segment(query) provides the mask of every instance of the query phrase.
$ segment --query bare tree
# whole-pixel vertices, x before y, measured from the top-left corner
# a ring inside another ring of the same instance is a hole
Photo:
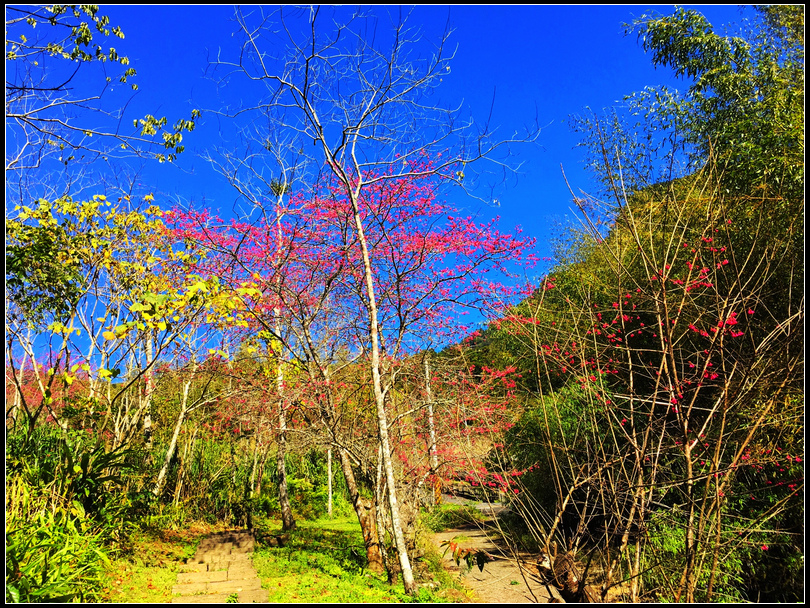
[[[461,118],[459,108],[440,106],[435,97],[436,86],[448,75],[454,54],[448,45],[450,31],[447,27],[436,43],[432,45],[409,25],[409,15],[375,15],[336,9],[281,9],[269,15],[259,8],[237,9],[236,19],[243,42],[239,57],[232,61],[220,59],[212,66],[224,85],[237,77],[255,90],[256,102],[223,112],[240,119],[261,118],[266,134],[279,131],[288,134],[300,159],[306,160],[310,188],[325,178],[338,186],[349,205],[345,215],[358,251],[366,316],[364,325],[385,480],[395,541],[406,590],[411,593],[416,589],[400,520],[386,403],[394,378],[382,354],[381,335],[390,328],[381,325],[376,261],[368,236],[370,219],[362,209],[365,191],[381,182],[431,176],[438,177],[442,183],[456,184],[481,196],[477,186],[506,171],[510,144],[535,140],[538,130],[499,140],[488,124],[481,127]],[[393,25],[389,31],[378,31],[377,22],[390,17]],[[474,161],[490,160],[486,166]]]
[[[555,536],[570,548],[596,547],[603,559],[602,600],[618,580],[625,583],[632,602],[652,591],[644,583],[653,579],[660,586],[654,592],[677,601],[708,600],[729,592],[722,582],[734,573],[735,556],[746,549],[755,535],[765,538],[791,533],[777,526],[803,487],[803,480],[754,488],[748,479],[771,466],[774,453],[790,457],[797,445],[781,435],[780,424],[800,428],[801,420],[803,297],[797,297],[797,308],[780,311],[795,279],[792,264],[785,259],[797,220],[786,236],[773,239],[762,211],[768,190],[749,198],[725,195],[713,163],[695,175],[628,195],[619,180],[613,182],[616,222],[606,238],[594,222],[608,210],[587,211],[588,204],[578,199],[590,246],[578,261],[560,269],[557,278],[566,285],[557,290],[549,277],[537,294],[503,321],[513,336],[525,342],[541,382],[538,409],[544,436],[527,438],[540,444],[549,463],[540,463],[553,481],[557,505],[544,514],[531,492],[522,492],[517,502],[534,524],[539,542],[547,547]],[[734,497],[750,494],[750,504],[741,509]],[[767,493],[764,508],[754,494]]]

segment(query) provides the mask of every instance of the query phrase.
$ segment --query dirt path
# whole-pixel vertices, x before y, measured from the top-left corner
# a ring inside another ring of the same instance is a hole
[[[536,567],[537,556],[526,554],[513,555],[506,549],[498,545],[486,531],[488,526],[485,522],[482,526],[471,525],[433,534],[433,541],[440,553],[444,552],[443,563],[446,570],[459,576],[461,581],[475,593],[481,603],[548,603],[551,599],[551,589],[542,582],[538,575]],[[491,561],[485,564],[482,572],[475,564],[470,570],[464,560],[459,567],[452,558],[452,551],[442,544],[446,541],[455,541],[460,547],[486,551],[491,557]],[[500,505],[491,505],[461,500],[447,496],[445,501],[474,506],[488,515],[496,515],[501,509]]]

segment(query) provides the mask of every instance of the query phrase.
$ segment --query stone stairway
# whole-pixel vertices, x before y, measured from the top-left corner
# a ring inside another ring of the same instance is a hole
[[[255,540],[252,532],[244,530],[219,533],[211,535],[202,540],[194,557],[181,566],[176,585],[172,588],[174,596],[171,603],[226,603],[235,596],[239,603],[268,603],[268,591],[261,588],[261,582],[251,561],[251,555],[255,546]]]

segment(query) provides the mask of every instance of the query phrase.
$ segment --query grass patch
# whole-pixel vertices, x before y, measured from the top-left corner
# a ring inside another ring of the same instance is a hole
[[[426,528],[433,532],[441,532],[450,529],[480,523],[486,521],[486,516],[480,511],[472,506],[449,504],[443,504],[438,506],[431,512],[426,512],[422,514],[422,521]]]
[[[420,535],[420,558],[412,560],[419,589],[414,597],[406,596],[401,582],[393,586],[388,584],[385,575],[376,575],[366,570],[365,550],[359,525],[354,517],[341,518],[297,522],[298,530],[288,534],[283,547],[273,547],[265,542],[259,542],[252,560],[272,603],[346,603],[463,602],[471,601],[462,584],[442,568],[440,554],[425,535]],[[112,561],[104,576],[105,580],[101,601],[112,603],[170,603],[179,567],[183,560],[193,555],[200,539],[216,530],[209,526],[191,528],[182,532],[149,530],[135,534],[125,555]],[[281,536],[280,522],[261,518],[258,534],[269,540]]]
[[[384,578],[365,571],[365,551],[359,525],[356,521],[345,518],[339,519],[296,522],[299,529],[289,534],[289,541],[282,547],[259,546],[254,554],[253,562],[264,587],[269,590],[269,603],[291,603],[364,603],[375,602],[396,603],[409,600],[401,585],[389,586]],[[267,534],[280,534],[280,530],[263,530]]]
[[[124,555],[112,561],[104,576],[105,584],[102,596],[104,602],[125,603],[170,603],[172,598],[172,588],[176,583],[178,569],[182,560],[193,555],[201,537],[210,533],[211,529],[200,527],[194,527],[182,532],[149,530],[134,535],[130,546]]]

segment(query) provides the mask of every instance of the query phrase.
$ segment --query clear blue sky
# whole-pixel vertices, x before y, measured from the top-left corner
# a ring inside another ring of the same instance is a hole
[[[687,83],[675,81],[668,69],[655,70],[634,36],[623,36],[623,24],[650,12],[671,14],[673,6],[549,6],[417,7],[412,14],[412,23],[422,26],[427,37],[437,34],[449,18],[458,51],[439,94],[448,102],[463,103],[477,120],[486,120],[495,90],[494,122],[505,136],[536,119],[543,128],[538,145],[521,149],[522,175],[501,196],[499,209],[486,208],[471,200],[451,200],[455,204],[468,205],[468,212],[501,216],[503,230],[521,224],[525,233],[538,239],[538,253],[548,256],[550,228],[570,214],[570,195],[559,170],[562,165],[574,190],[592,191],[594,187],[584,167],[582,150],[574,149],[579,137],[569,128],[569,116],[589,107],[597,111],[620,104],[623,97],[646,86],[663,84],[683,90]],[[128,120],[149,113],[174,119],[188,116],[192,108],[215,108],[221,102],[237,103],[245,91],[234,85],[216,96],[214,84],[203,76],[209,61],[219,54],[225,59],[233,59],[237,50],[232,6],[106,6],[101,9],[127,36],[114,42],[120,54],[130,57],[140,89],[127,110]],[[162,207],[174,201],[207,205],[216,212],[228,216],[237,197],[235,192],[198,155],[210,145],[222,143],[215,117],[204,113],[199,128],[185,138],[186,148],[174,167],[146,165],[139,176],[144,189],[153,191]],[[719,31],[733,30],[752,11],[732,6],[696,6]]]

